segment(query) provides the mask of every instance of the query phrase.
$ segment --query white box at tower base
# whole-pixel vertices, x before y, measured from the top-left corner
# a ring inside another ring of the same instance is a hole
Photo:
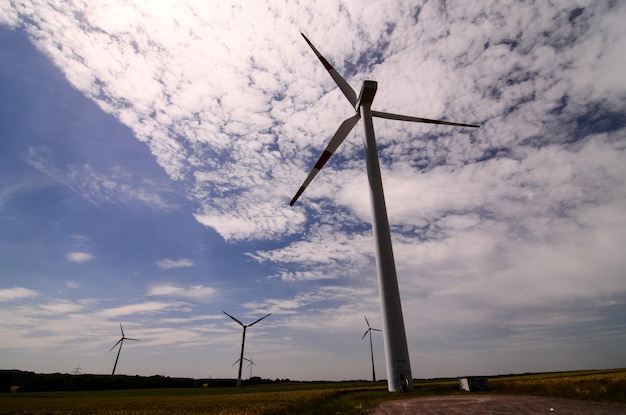
[[[459,378],[459,386],[460,390],[461,390],[469,392],[470,390],[469,383],[467,378]]]
[[[458,379],[459,383],[459,389],[467,392],[474,391],[485,391],[490,390],[490,386],[486,377],[465,377]]]

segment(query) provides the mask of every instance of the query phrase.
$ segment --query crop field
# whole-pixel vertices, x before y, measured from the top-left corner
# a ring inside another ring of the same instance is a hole
[[[348,415],[367,414],[368,410],[387,400],[423,397],[437,395],[464,395],[468,393],[459,391],[457,379],[415,381],[415,393],[387,393],[385,382],[339,383],[301,383],[242,387],[160,389],[144,389],[78,392],[52,392],[0,393],[0,415],[9,414],[23,415],[68,414],[119,415],[159,414],[262,415],[286,415],[293,414],[312,415],[339,414]],[[616,370],[552,373],[489,377],[490,390],[476,394],[505,394],[530,395],[617,402],[626,403],[626,368]]]
[[[341,384],[307,385],[252,387],[245,388],[185,389],[155,389],[110,391],[4,394],[0,395],[0,414],[87,414],[102,415],[125,414],[209,414],[213,415],[278,414],[366,413],[359,411],[358,404],[341,398],[360,391],[379,391],[386,394],[384,384],[372,388],[367,382],[360,387],[359,383],[348,386]]]
[[[626,368],[600,371],[583,371],[512,376],[493,378],[489,380],[490,385],[499,393],[536,395],[577,399],[600,400],[607,400],[619,402],[626,402]]]

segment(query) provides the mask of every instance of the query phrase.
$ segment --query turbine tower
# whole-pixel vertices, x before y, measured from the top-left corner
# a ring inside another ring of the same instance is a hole
[[[122,347],[124,339],[125,340],[140,341],[137,339],[129,338],[125,337],[121,323],[120,322],[120,327],[122,335],[122,337],[118,341],[108,352],[112,351],[119,343],[119,347],[117,355],[112,373],[112,377],[114,375]]]
[[[369,337],[371,353],[372,372],[372,376],[373,382],[376,382],[375,368],[374,361],[373,349],[372,340],[372,336],[371,332],[376,331],[380,332],[383,330],[372,328],[369,323],[365,315],[364,317],[367,324],[368,328],[362,337],[361,339],[362,341],[369,332]]]
[[[247,325],[244,324],[239,320],[224,311],[222,312],[233,320],[243,327],[243,331],[241,348],[241,352],[239,360],[239,366],[237,383],[237,387],[241,387],[241,378],[243,362],[245,360],[244,355],[245,337],[247,328],[252,326],[272,314],[270,313]]]
[[[377,89],[377,82],[369,80],[364,81],[358,98],[355,92],[346,81],[321,54],[306,37],[301,34],[355,110],[356,114],[343,121],[300,188],[289,204],[292,206],[361,118],[363,118],[365,154],[372,209],[372,222],[373,232],[376,243],[376,261],[383,327],[388,385],[389,392],[414,390],[396,272],[384,195],[377,148],[372,117],[404,121],[466,127],[480,127],[475,125],[437,120],[394,114],[372,110],[371,106]]]

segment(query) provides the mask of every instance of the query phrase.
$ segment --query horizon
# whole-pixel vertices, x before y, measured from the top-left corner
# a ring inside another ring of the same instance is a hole
[[[545,372],[504,373],[496,374],[478,374],[443,377],[414,378],[415,381],[424,381],[451,380],[465,378],[489,378],[532,375],[555,374],[571,373],[604,372],[622,371],[626,368],[605,368],[603,369],[583,369],[563,371]],[[145,375],[139,375],[117,374],[113,375],[105,373],[73,373],[69,372],[41,373],[16,369],[0,369],[5,372],[14,371],[29,373],[36,375],[56,375],[79,376],[104,376],[113,377],[117,376],[124,377],[159,377],[175,379],[191,379],[197,381],[207,380],[226,381],[231,381],[236,384],[237,377],[216,378],[212,377],[200,378],[170,376],[161,374]],[[247,378],[242,378],[242,383],[247,382],[253,379],[259,379],[262,381],[269,381],[273,383],[295,382],[298,383],[338,383],[357,382],[384,383],[388,382],[386,378],[378,379],[374,382],[370,379],[353,379],[331,380],[320,379],[310,380],[302,380],[286,378],[263,378],[255,375]]]
[[[288,204],[343,120],[354,112],[300,34],[304,34],[356,91],[366,78],[379,82],[373,110],[482,125],[477,129],[374,120],[413,378],[455,377],[460,373],[518,373],[626,367],[626,258],[622,252],[626,242],[626,85],[621,72],[626,63],[626,3],[580,1],[575,5],[432,2],[328,2],[323,4],[218,2],[110,3],[65,6],[19,0],[0,9],[0,96],[0,367],[16,365],[32,372],[69,372],[78,362],[91,372],[111,372],[121,323],[127,336],[142,340],[125,344],[115,373],[151,376],[153,372],[187,378],[236,377],[242,328],[222,313],[227,312],[245,323],[272,314],[246,332],[245,356],[255,361],[254,374],[266,379],[369,379],[372,371],[369,342],[360,339],[367,326],[382,328],[361,126],[356,127],[292,208]],[[386,376],[382,335],[373,334],[375,373]]]

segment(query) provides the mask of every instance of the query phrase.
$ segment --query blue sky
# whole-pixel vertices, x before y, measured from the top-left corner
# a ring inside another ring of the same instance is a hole
[[[416,378],[626,366],[626,267],[625,100],[626,5],[607,1],[552,4],[439,2],[228,2],[92,3],[77,5],[18,1],[0,6],[0,341],[0,368],[67,373],[79,364],[86,373],[110,373],[115,356],[107,351],[118,339],[120,322],[128,336],[142,340],[125,344],[116,373],[202,377],[235,377],[242,329],[221,312],[226,311],[248,324],[268,313],[273,314],[247,331],[246,356],[255,360],[254,376],[308,380],[369,378],[371,372],[364,314],[376,328],[380,320],[361,125],[357,126],[293,208],[287,205],[341,122],[354,112],[300,35],[303,31],[357,92],[365,78],[379,81],[374,110],[481,124],[480,130],[375,120],[413,374]],[[373,333],[378,377],[385,373],[382,338]]]

